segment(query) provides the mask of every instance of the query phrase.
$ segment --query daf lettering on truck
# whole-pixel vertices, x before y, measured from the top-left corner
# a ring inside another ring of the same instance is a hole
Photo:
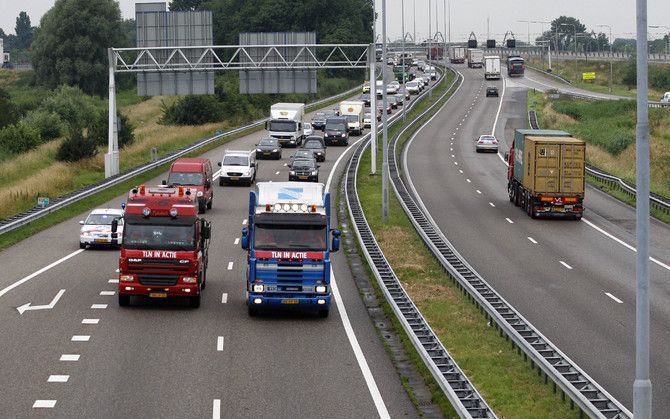
[[[266,122],[266,128],[269,132],[269,137],[277,138],[282,146],[288,146],[297,147],[301,145],[304,138],[304,134],[302,125],[305,109],[305,103],[277,103],[271,106],[271,116],[270,120]]]

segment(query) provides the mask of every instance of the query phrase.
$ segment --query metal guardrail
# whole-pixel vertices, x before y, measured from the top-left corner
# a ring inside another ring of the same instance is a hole
[[[405,212],[426,244],[442,265],[473,300],[486,313],[489,320],[494,322],[501,334],[505,334],[531,361],[533,367],[537,366],[538,374],[545,373],[545,384],[548,378],[565,393],[580,409],[591,417],[613,419],[631,418],[632,414],[543,335],[477,273],[456,250],[443,234],[423,204],[410,178],[406,178],[412,192],[407,189],[395,156],[397,136],[389,142],[389,167],[393,188]],[[406,165],[406,153],[402,154]]]
[[[359,200],[356,186],[357,174],[362,154],[370,145],[370,141],[363,141],[355,151],[348,165],[345,181],[345,193],[349,211],[359,243],[383,293],[416,349],[459,415],[466,418],[496,418],[494,413],[455,362],[404,289],[380,248],[367,222]],[[411,125],[432,110],[434,105],[412,120]],[[442,96],[447,94],[456,81],[452,85]]]
[[[172,161],[178,158],[224,138],[261,126],[269,119],[265,118],[241,127],[208,137],[188,146],[182,148],[152,162],[140,166],[59,197],[53,199],[48,206],[43,208],[37,206],[8,218],[0,221],[0,235],[34,221],[42,217],[118,184]],[[360,90],[360,86],[339,94],[310,103],[308,107],[314,107],[342,97],[347,97]]]
[[[631,197],[635,199],[636,197],[636,187],[617,177],[609,174],[593,166],[587,164],[585,168],[587,174],[608,185],[617,188]],[[670,201],[656,194],[652,194],[650,197],[650,207],[670,215]],[[532,110],[528,112],[529,122],[529,126],[533,129],[540,129],[536,112]]]

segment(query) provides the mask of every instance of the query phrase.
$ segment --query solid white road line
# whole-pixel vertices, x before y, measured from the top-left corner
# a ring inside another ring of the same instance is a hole
[[[339,314],[345,330],[348,339],[360,368],[362,372],[368,388],[373,400],[380,418],[391,418],[371,372],[354,332],[350,322],[331,267],[331,285],[333,293],[338,309]]]
[[[229,262],[228,265],[227,270],[232,270],[233,268],[233,262]]]
[[[503,76],[503,87],[502,92],[500,96],[500,100],[499,105],[494,122],[492,130],[491,135],[495,135],[496,126],[500,115],[504,98],[506,85],[506,80]]]
[[[119,283],[119,280],[117,279],[110,279],[109,278],[108,283],[117,284]]]
[[[475,191],[479,194],[483,193],[479,190],[477,190]]]
[[[47,381],[48,382],[54,382],[63,383],[68,381],[69,379],[69,375],[50,375]]]
[[[79,354],[64,354],[60,357],[59,361],[70,362],[76,362],[79,360],[80,356]]]
[[[80,249],[76,251],[69,254],[39,270],[17,281],[1,290],[0,291],[0,298],[8,292],[17,287],[39,275],[64,262],[69,259],[79,254],[84,251],[84,249]]]
[[[115,291],[101,291],[99,294],[99,295],[104,296],[111,296],[115,295]]]
[[[466,179],[467,183],[471,183],[471,180],[470,179]]]
[[[222,293],[222,298],[221,300],[222,304],[226,304],[228,300],[228,293]]]
[[[534,239],[531,237],[527,237],[529,241],[530,241],[534,244],[535,244],[539,243]]]
[[[236,238],[234,241],[234,245],[238,245],[240,241],[240,238]]]
[[[491,207],[495,207],[495,204],[491,202],[489,202],[489,204]]]
[[[82,325],[83,324],[93,325],[98,324],[100,319],[92,319],[86,318],[81,321]]]
[[[619,304],[622,304],[623,302],[623,301],[619,299],[610,293],[608,292],[604,293],[610,298]]]
[[[106,304],[93,304],[91,307],[91,309],[106,309],[108,305]]]
[[[219,399],[214,399],[213,402],[212,415],[212,419],[220,419],[221,415],[221,400]]]
[[[76,342],[86,342],[90,340],[90,335],[74,335],[73,337],[72,335],[71,341]]]
[[[590,226],[609,238],[626,247],[634,252],[637,252],[636,248],[627,243],[611,234],[584,218],[582,218],[582,222],[583,222]],[[670,270],[670,266],[650,256],[650,260],[660,266],[666,269],[666,270]]]
[[[511,224],[515,223],[509,218],[506,218],[506,221]]]
[[[217,351],[223,351],[224,343],[224,337],[222,336],[218,336],[217,341]]]
[[[32,407],[35,408],[52,408],[56,406],[57,400],[36,400],[33,405]]]
[[[559,261],[562,265],[568,269],[572,270],[573,268],[565,262],[563,261]]]

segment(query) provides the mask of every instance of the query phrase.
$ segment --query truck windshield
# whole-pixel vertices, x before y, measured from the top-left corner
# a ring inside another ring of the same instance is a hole
[[[269,130],[277,132],[296,132],[296,122],[287,120],[272,120],[270,123]]]
[[[150,224],[139,224],[129,223],[124,227],[123,242],[123,247],[127,249],[168,250],[195,250],[195,225],[172,225]]]
[[[170,172],[168,179],[168,185],[203,185],[203,176],[201,173],[177,172]]]
[[[326,225],[292,225],[260,224],[255,226],[254,231],[254,248],[260,250],[283,249],[297,249],[326,250]]]
[[[346,115],[347,121],[351,123],[354,123],[359,122],[359,115]]]

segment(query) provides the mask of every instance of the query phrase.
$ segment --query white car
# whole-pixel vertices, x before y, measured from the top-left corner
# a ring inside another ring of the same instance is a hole
[[[397,93],[400,86],[400,84],[396,81],[394,81],[387,84],[386,90],[387,94],[395,94]]]
[[[311,124],[311,123],[306,122],[304,123],[303,124],[303,128],[304,136],[306,137],[312,135],[313,135],[313,128]]]
[[[250,186],[256,179],[257,166],[255,156],[255,150],[249,151],[245,151],[225,150],[222,161],[217,164],[220,166],[219,186],[223,186],[227,184],[242,183]]]
[[[117,246],[121,241],[123,230],[123,218],[124,212],[122,209],[100,208],[92,211],[85,220],[79,221],[79,224],[82,226],[80,230],[80,248],[85,248],[88,246]],[[114,240],[111,236],[111,224],[114,219],[118,219],[118,229],[117,227],[118,238]]]
[[[406,83],[405,87],[407,91],[411,94],[418,94],[420,91],[420,86],[419,81],[411,81]]]
[[[370,112],[366,112],[364,115],[363,121],[364,125],[364,128],[370,128],[371,126],[371,124],[372,116]]]
[[[480,135],[476,143],[476,153],[489,151],[497,153],[498,151],[498,142],[495,136],[491,135]]]
[[[660,101],[663,105],[663,106],[667,106],[670,105],[670,92],[665,92],[663,96]]]

